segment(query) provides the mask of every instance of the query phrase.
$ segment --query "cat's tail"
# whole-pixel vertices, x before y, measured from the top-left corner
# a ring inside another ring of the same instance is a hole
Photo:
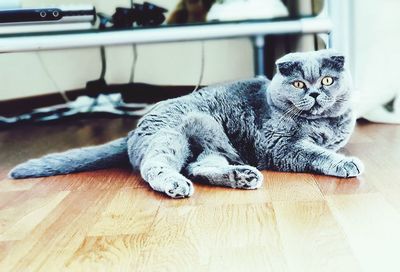
[[[10,171],[9,176],[11,178],[17,179],[37,177],[42,177],[86,171],[102,169],[123,164],[128,162],[127,143],[127,138],[121,138],[102,145],[74,149],[59,153],[50,154],[40,158],[30,160],[18,165]]]

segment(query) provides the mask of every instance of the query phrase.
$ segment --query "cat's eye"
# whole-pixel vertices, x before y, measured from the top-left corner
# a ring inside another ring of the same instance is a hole
[[[305,85],[304,82],[300,81],[294,81],[292,84],[295,88],[302,89],[306,86]]]
[[[334,81],[332,77],[328,76],[327,76],[323,78],[321,82],[323,86],[324,85],[327,86],[332,85]]]

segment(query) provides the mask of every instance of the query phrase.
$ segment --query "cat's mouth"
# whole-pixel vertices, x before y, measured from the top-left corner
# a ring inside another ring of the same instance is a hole
[[[309,101],[301,103],[293,103],[296,108],[302,112],[308,114],[316,115],[320,114],[324,111],[324,107],[314,100],[315,101]]]
[[[314,115],[316,115],[321,114],[324,110],[324,108],[316,102],[310,109],[309,112]]]
[[[312,99],[305,99],[301,101],[296,103],[293,102],[293,105],[298,109],[302,111],[309,111],[314,108],[321,107],[319,103],[316,100]]]

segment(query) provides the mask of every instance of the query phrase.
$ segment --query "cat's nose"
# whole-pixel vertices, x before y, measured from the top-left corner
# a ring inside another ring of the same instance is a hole
[[[316,92],[313,92],[308,95],[312,97],[315,99],[320,95],[320,94]]]

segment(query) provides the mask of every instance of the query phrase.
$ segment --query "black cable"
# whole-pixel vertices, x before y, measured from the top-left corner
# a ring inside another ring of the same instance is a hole
[[[106,56],[105,47],[103,46],[100,47],[101,57],[101,63],[102,67],[101,70],[100,79],[105,79],[106,70],[107,70]]]
[[[137,48],[136,44],[133,44],[133,59],[131,69],[131,71],[129,79],[129,83],[133,83],[134,81],[135,72],[136,68],[137,59],[138,57]]]
[[[200,87],[203,80],[205,65],[205,42],[203,41],[201,41],[201,59],[200,74],[198,82],[193,92],[197,91]]]
[[[67,104],[71,102],[67,95],[65,91],[61,90],[55,79],[53,78],[44,61],[40,52],[39,50],[37,53],[36,51],[36,56],[38,57],[40,64],[47,77],[51,82],[53,86],[56,90],[61,96],[65,102]]]

